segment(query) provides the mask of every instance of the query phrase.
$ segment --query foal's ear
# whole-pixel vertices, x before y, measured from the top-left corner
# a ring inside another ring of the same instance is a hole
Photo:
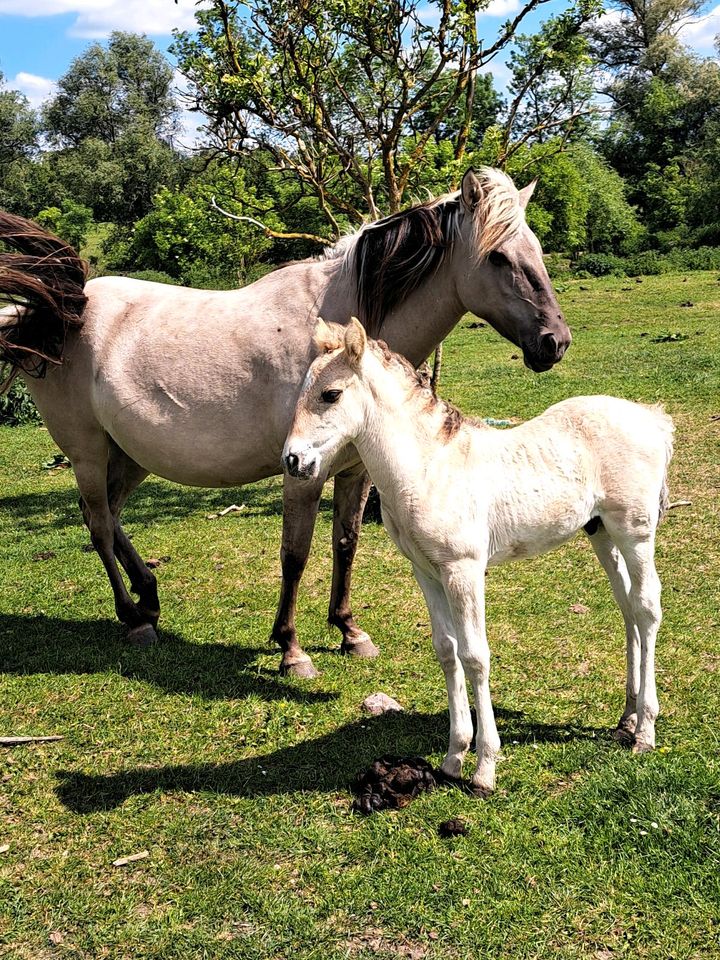
[[[357,318],[352,317],[345,331],[345,340],[344,345],[346,355],[351,366],[357,368],[360,363],[366,347],[367,341],[366,333],[364,328]]]
[[[481,183],[474,170],[470,167],[463,177],[461,185],[461,197],[464,205],[471,213],[475,210],[483,198],[484,192]]]
[[[522,209],[526,209],[527,206],[535,190],[538,181],[536,177],[532,182],[525,187],[519,190],[519,201]]]
[[[321,317],[318,317],[316,326],[313,335],[313,342],[318,354],[322,354],[330,352],[338,348],[340,345],[337,334]]]

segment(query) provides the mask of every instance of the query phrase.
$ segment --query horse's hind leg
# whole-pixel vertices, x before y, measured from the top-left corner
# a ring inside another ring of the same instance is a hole
[[[148,475],[147,471],[124,453],[114,442],[110,440],[110,453],[107,472],[107,483],[109,507],[114,519],[114,552],[129,577],[132,591],[139,596],[138,607],[145,615],[154,628],[159,620],[160,610],[156,577],[137,552],[120,524],[120,514],[129,496]]]
[[[328,618],[329,623],[339,629],[342,635],[341,651],[346,654],[367,658],[378,656],[379,651],[368,635],[357,625],[351,612],[350,601],[352,567],[361,528],[363,512],[370,488],[370,479],[362,466],[346,472],[337,474],[334,481],[333,550],[333,576]]]
[[[617,739],[633,741],[637,720],[637,701],[640,679],[640,638],[635,618],[631,596],[631,583],[625,562],[622,555],[603,526],[599,525],[592,534],[588,533],[591,544],[601,565],[607,574],[614,596],[623,616],[626,636],[626,690],[625,707],[616,728]]]
[[[156,640],[155,632],[145,613],[134,602],[128,592],[115,559],[114,547],[115,535],[115,521],[109,506],[107,487],[107,468],[108,456],[107,441],[103,438],[102,449],[98,448],[95,457],[76,455],[73,459],[73,468],[82,499],[83,515],[89,530],[92,542],[104,566],[114,594],[116,612],[119,619],[129,627],[129,639],[142,645],[148,645]]]
[[[283,517],[281,558],[282,582],[280,598],[271,637],[282,649],[280,672],[304,678],[318,676],[310,658],[298,644],[295,621],[298,587],[308,559],[323,483],[319,482],[312,483],[295,481],[285,476],[283,483]]]

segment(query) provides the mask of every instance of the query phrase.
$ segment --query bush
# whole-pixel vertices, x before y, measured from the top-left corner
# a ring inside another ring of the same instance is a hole
[[[125,274],[127,276],[136,279],[159,283],[174,285],[179,285],[179,281],[163,271],[157,270],[143,270]]]
[[[41,423],[41,419],[36,407],[23,382],[16,379],[8,392],[0,397],[0,425],[12,426]]]
[[[579,258],[574,264],[573,269],[576,275],[582,272],[587,275],[595,277],[613,275],[618,276],[622,276],[626,275],[623,259],[612,254],[596,253],[586,253]]]

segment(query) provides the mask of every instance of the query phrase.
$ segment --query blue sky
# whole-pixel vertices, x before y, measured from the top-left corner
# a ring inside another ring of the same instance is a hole
[[[67,70],[71,61],[93,41],[104,39],[115,29],[147,33],[164,53],[172,40],[171,32],[174,27],[193,28],[195,0],[91,0],[0,0],[0,68],[9,87],[21,90],[35,106],[52,93],[54,82]],[[683,39],[701,54],[708,56],[713,54],[713,39],[720,31],[720,5],[708,4],[708,16],[684,30]],[[489,39],[495,37],[498,26],[521,7],[520,0],[492,0],[481,20],[481,30]],[[531,30],[538,22],[564,6],[567,0],[552,0],[527,18],[525,29]],[[497,64],[494,70],[499,88],[503,86],[504,74],[502,64]]]

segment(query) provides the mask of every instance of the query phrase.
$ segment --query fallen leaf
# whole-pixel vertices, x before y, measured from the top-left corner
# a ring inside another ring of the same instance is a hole
[[[64,935],[58,931],[54,931],[49,934],[49,938],[50,942],[56,945],[62,944],[64,941]]]
[[[8,852],[10,848],[10,844],[2,844],[4,845],[0,845],[0,854],[3,854]]]
[[[51,550],[46,551],[42,551],[35,554],[32,556],[33,561],[48,560],[56,557],[56,553]]]
[[[570,606],[570,611],[577,614],[586,614],[590,612],[590,608],[580,603],[575,603]]]

